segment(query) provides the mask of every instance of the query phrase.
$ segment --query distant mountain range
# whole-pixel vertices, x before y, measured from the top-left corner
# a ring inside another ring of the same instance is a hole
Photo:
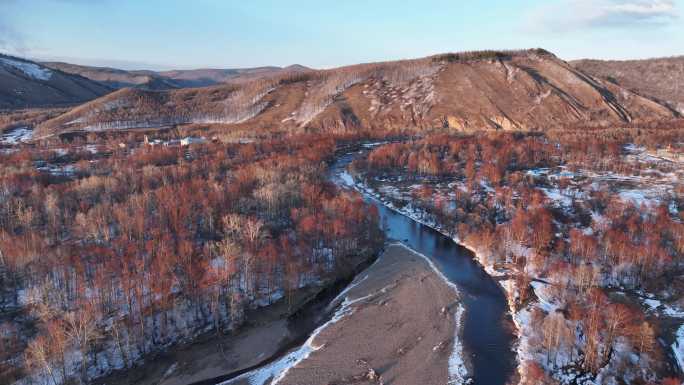
[[[541,130],[561,125],[576,124],[596,125],[664,118],[680,117],[684,111],[684,57],[631,61],[607,61],[585,60],[567,63],[544,49],[519,51],[483,51],[437,55],[420,59],[356,65],[327,70],[312,70],[302,66],[162,71],[133,71],[50,62],[42,63],[0,55],[0,109],[8,110],[31,107],[77,106],[70,111],[40,124],[38,132],[48,135],[61,132],[140,128],[191,123],[239,125],[252,128],[269,127],[346,130],[362,128],[444,127],[453,130],[501,129],[508,130]]]
[[[112,68],[87,66],[58,62],[38,62],[16,57],[0,54],[0,110],[5,110],[40,107],[55,107],[75,105],[92,100],[121,88],[130,87],[148,90],[167,90],[194,87],[205,87],[230,82],[243,82],[284,73],[307,71],[306,67],[295,65],[283,68],[279,67],[267,67],[236,69],[202,69],[165,71],[159,72],[143,70],[129,71]]]
[[[49,68],[39,63],[6,55],[0,55],[0,109],[16,109],[21,108],[72,105],[88,101],[114,91],[109,86],[85,77]]]
[[[272,76],[282,72],[305,71],[309,69],[299,65],[295,65],[283,68],[274,66],[242,69],[200,69],[163,71],[159,72],[146,70],[128,71],[113,68],[85,66],[59,62],[43,62],[42,65],[68,73],[78,75],[104,84],[115,89],[130,87],[140,88],[150,90],[164,90],[182,88],[211,86],[223,83],[244,81],[266,76]]]

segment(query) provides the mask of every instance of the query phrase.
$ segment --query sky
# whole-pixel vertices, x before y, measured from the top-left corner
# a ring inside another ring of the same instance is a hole
[[[623,59],[684,55],[684,0],[336,0],[332,1],[308,0],[0,0],[0,52],[43,60],[59,60],[82,64],[118,67],[123,69],[226,68],[300,64],[316,68],[327,68],[357,63],[412,58],[447,52],[490,49],[546,48],[566,60],[582,58]]]

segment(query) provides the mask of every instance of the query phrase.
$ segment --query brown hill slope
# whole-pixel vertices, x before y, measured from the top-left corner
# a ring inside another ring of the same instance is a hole
[[[33,107],[58,106],[81,103],[104,95],[112,91],[109,87],[83,77],[48,68],[35,62],[10,56],[0,55],[0,109],[9,109]]]
[[[615,61],[583,60],[570,62],[575,68],[599,78],[605,79],[642,94],[652,96],[666,103],[674,109],[678,110],[680,114],[684,114],[684,56],[663,58],[643,60]]]
[[[297,65],[286,67],[285,68],[272,66],[266,67],[247,68],[239,69],[206,69],[184,70],[178,70],[159,72],[158,74],[163,77],[171,80],[183,87],[201,87],[221,84],[221,83],[250,81],[265,77],[271,77],[279,74],[293,72],[307,71],[310,69]]]
[[[674,112],[663,105],[629,91],[615,84],[590,77],[542,49],[510,52],[479,52],[441,55],[413,60],[358,65],[323,71],[295,72],[249,82],[204,88],[157,92],[138,90],[123,90],[79,107],[42,125],[39,129],[43,135],[66,131],[138,128],[172,124],[199,123],[217,123],[253,129],[355,130],[361,128],[416,128],[443,127],[456,130],[491,129],[540,130],[564,124],[609,124],[675,116]]]

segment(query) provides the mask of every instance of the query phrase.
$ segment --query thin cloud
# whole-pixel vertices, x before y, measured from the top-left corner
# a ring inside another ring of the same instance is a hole
[[[0,52],[5,53],[22,55],[27,53],[26,42],[22,34],[18,31],[9,23],[7,21],[3,15],[0,15]]]
[[[530,13],[526,25],[533,30],[561,31],[560,32],[584,28],[650,28],[667,26],[677,21],[679,15],[674,1],[670,0],[566,0],[537,9]]]
[[[23,56],[35,55],[37,50],[33,44],[29,40],[21,27],[12,22],[12,8],[17,6],[28,7],[38,5],[38,1],[28,0],[0,0],[0,3],[4,9],[0,13],[0,53]],[[57,3],[70,4],[79,5],[103,5],[111,2],[111,0],[48,0]]]

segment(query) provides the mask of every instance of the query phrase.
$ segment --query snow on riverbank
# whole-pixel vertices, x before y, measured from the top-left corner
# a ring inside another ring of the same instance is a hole
[[[464,358],[463,346],[460,337],[463,327],[462,322],[465,309],[462,305],[459,304],[455,315],[456,323],[455,332],[452,351],[449,358],[449,368],[448,366],[449,379],[448,384],[464,384],[469,383],[468,374],[468,370],[465,363]]]
[[[347,186],[352,187],[354,186],[354,182],[353,178],[348,172],[344,171],[339,175],[342,182]]]
[[[684,371],[684,325],[681,325],[676,334],[676,340],[672,347],[677,363],[681,371]]]
[[[289,353],[283,357],[265,366],[249,372],[222,383],[219,385],[227,385],[239,383],[246,380],[251,385],[264,385],[268,384],[273,385],[277,384],[283,379],[291,369],[309,357],[312,353],[321,349],[325,345],[315,345],[314,341],[319,334],[327,328],[353,313],[353,305],[372,297],[377,293],[372,294],[351,300],[346,296],[342,303],[331,319],[316,329],[301,347]],[[365,279],[365,276],[361,281],[350,284],[349,290]]]

